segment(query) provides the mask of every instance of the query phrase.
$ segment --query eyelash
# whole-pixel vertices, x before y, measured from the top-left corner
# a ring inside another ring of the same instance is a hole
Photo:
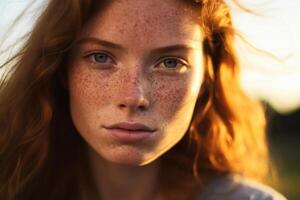
[[[167,60],[175,60],[177,63],[176,67],[179,63],[181,65],[180,67],[170,68],[167,69],[173,70],[177,70],[181,68],[182,67],[186,67],[188,66],[183,59],[174,57],[164,57],[161,62],[160,62],[155,66],[159,65]],[[99,62],[97,62],[95,57],[97,54],[101,54],[106,56],[107,58],[111,60],[111,63],[115,64],[114,60],[110,54],[105,52],[93,52],[95,53],[91,53],[85,56],[86,57],[92,62],[97,64]],[[99,63],[103,64],[107,64],[106,62],[102,63],[102,62]]]

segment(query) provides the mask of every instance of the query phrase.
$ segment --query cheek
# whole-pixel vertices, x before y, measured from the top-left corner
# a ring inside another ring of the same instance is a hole
[[[189,107],[186,106],[188,102],[192,102],[190,101],[196,98],[192,95],[192,81],[190,77],[188,76],[183,76],[185,77],[171,78],[173,79],[167,78],[162,78],[161,80],[157,81],[154,82],[154,95],[152,95],[156,98],[154,99],[157,110],[161,116],[162,116],[167,120],[171,120],[178,113],[185,112],[183,111]]]
[[[157,147],[155,151],[157,156],[161,155],[171,148],[182,139],[188,129],[193,112],[197,96],[197,95],[194,91],[193,85],[194,85],[196,80],[191,76],[187,75],[172,79],[168,78],[159,80],[161,81],[156,81],[155,86],[155,93],[154,95],[156,103],[156,110],[161,127],[162,135],[158,143]]]
[[[85,68],[79,65],[71,69],[68,74],[69,82],[70,108],[70,112],[74,124],[78,131],[82,134],[93,133],[95,128],[99,126],[99,113],[105,113],[107,106],[109,106],[111,101],[111,97],[112,93],[108,91],[113,91],[113,88],[109,85],[107,81],[103,81],[104,77],[93,71]]]
[[[77,106],[94,109],[96,107],[98,108],[107,104],[111,99],[112,93],[108,91],[113,91],[113,87],[108,84],[108,81],[103,81],[105,77],[101,77],[101,74],[94,73],[89,70],[85,70],[80,67],[70,70],[69,76],[69,80],[70,98],[71,102],[76,103]]]

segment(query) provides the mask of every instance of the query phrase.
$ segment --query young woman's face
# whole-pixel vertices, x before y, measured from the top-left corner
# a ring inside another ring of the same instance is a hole
[[[156,159],[171,148],[182,139],[188,128],[202,81],[203,72],[202,51],[202,38],[200,26],[196,22],[196,13],[193,14],[188,6],[179,1],[171,0],[154,0],[150,1],[138,0],[118,0],[110,3],[104,10],[100,12],[85,26],[77,44],[71,52],[68,75],[68,85],[70,100],[71,117],[76,128],[92,150],[105,159],[117,163],[136,165],[144,165]]]

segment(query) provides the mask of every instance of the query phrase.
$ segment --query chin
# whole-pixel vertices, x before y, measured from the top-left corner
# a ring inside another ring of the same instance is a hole
[[[151,162],[149,159],[146,159],[147,157],[144,153],[133,148],[123,147],[124,148],[120,148],[112,150],[111,150],[108,152],[103,152],[102,157],[106,160],[114,163],[119,164],[134,166],[141,166]]]

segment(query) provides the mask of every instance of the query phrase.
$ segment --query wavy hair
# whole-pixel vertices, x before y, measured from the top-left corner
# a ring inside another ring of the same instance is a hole
[[[97,12],[105,7],[107,1],[79,0],[50,0],[45,9],[39,18],[22,48],[1,67],[11,67],[1,81],[0,94],[0,198],[9,200],[16,199],[68,199],[79,200],[90,199],[90,191],[95,189],[84,149],[84,142],[73,125],[70,115],[68,94],[64,88],[61,80],[65,76],[68,53],[74,43],[76,37],[90,18]],[[203,0],[198,3],[186,0],[181,0],[189,5],[199,13],[199,20],[204,34],[203,49],[205,68],[204,82],[202,86],[188,131],[180,142],[162,156],[162,162],[160,186],[162,192],[171,199],[190,199],[208,181],[215,176],[230,173],[236,173],[262,180],[266,177],[269,167],[269,161],[265,135],[265,119],[263,109],[259,102],[246,96],[240,87],[238,79],[239,68],[236,54],[233,46],[235,33],[232,25],[229,7],[221,0]]]

